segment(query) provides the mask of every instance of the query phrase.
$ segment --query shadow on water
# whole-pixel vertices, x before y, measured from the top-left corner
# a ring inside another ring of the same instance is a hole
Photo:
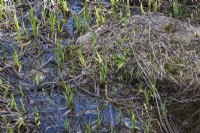
[[[75,25],[76,27],[75,21],[73,16],[70,16],[68,19],[68,23],[66,25],[66,31],[68,31],[71,37],[72,35],[73,37],[74,33],[75,29],[76,31]],[[73,0],[75,1],[70,5],[71,7],[71,9],[73,12],[74,13],[77,15],[82,8],[80,4],[77,0]]]
[[[97,118],[98,118],[97,109],[98,107],[101,111],[100,112],[101,116],[103,119],[102,124],[103,122],[104,128],[106,127],[107,129],[103,129],[109,131],[108,128],[113,127],[119,126],[122,125],[118,122],[119,118],[119,113],[115,107],[108,103],[103,104],[103,101],[102,103],[92,98],[87,96],[87,97],[74,96],[74,106],[72,111],[69,111],[65,97],[59,92],[61,91],[55,91],[51,94],[41,94],[35,98],[33,100],[38,108],[40,116],[41,116],[41,123],[40,127],[42,131],[42,132],[49,133],[62,132],[66,131],[66,121],[70,121],[70,131],[77,132],[83,132],[83,129],[90,123],[92,128],[94,129],[96,128]],[[122,122],[128,127],[126,128],[131,128],[131,120],[123,115],[122,117],[123,121]],[[34,108],[29,108],[32,112]],[[138,128],[139,127],[139,123],[136,123]]]
[[[176,124],[176,125],[181,133],[199,133],[200,125],[200,102],[192,102],[190,103],[179,103],[171,105],[168,108],[169,113],[172,115],[173,120]]]
[[[131,119],[122,112],[121,116],[119,112],[115,106],[108,102],[98,100],[89,96],[83,96],[85,95],[79,96],[78,94],[74,96],[73,101],[74,99],[74,106],[72,111],[68,106],[68,103],[66,102],[66,98],[61,91],[61,90],[65,88],[60,88],[57,90],[51,90],[51,92],[43,91],[33,92],[29,91],[29,94],[26,95],[24,104],[27,111],[30,116],[35,112],[36,106],[40,117],[40,131],[46,133],[59,133],[66,132],[66,122],[70,122],[69,126],[70,132],[83,132],[86,130],[86,126],[90,123],[92,130],[97,130],[98,108],[100,111],[100,116],[102,120],[101,125],[98,129],[98,131],[103,132],[110,132],[110,128],[125,128],[129,129],[132,128],[132,124]],[[138,130],[138,132],[143,132],[139,130],[142,129],[141,124],[136,121],[135,126]],[[15,98],[19,108],[21,106],[20,102],[21,96]],[[121,122],[119,121],[121,117]]]

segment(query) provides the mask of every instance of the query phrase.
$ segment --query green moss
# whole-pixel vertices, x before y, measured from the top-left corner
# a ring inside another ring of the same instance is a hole
[[[172,60],[173,61],[175,65],[179,66],[183,66],[183,62],[184,64],[183,60],[177,58]]]
[[[175,58],[170,61],[172,62],[166,63],[164,65],[164,67],[165,71],[171,74],[176,75],[180,73],[180,70],[183,70],[184,66],[184,61],[182,59],[178,58]]]
[[[178,74],[178,70],[170,65],[169,63],[165,63],[164,65],[164,69],[169,73],[175,75],[177,75]]]
[[[177,30],[175,24],[171,23],[168,24],[163,27],[163,31],[164,29],[165,31],[175,33]]]

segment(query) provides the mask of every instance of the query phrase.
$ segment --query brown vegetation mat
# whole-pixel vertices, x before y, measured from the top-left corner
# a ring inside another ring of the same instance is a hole
[[[166,117],[162,117],[163,105],[165,100],[167,105],[167,109],[173,112],[174,108],[172,110],[171,105],[179,103],[190,105],[190,103],[200,103],[200,86],[199,82],[200,78],[200,54],[199,56],[200,47],[195,45],[200,43],[199,36],[199,29],[191,26],[178,20],[162,16],[150,14],[152,15],[140,16],[136,15],[122,21],[108,22],[95,31],[96,34],[96,44],[91,45],[92,40],[95,40],[92,36],[95,32],[90,32],[78,39],[78,43],[81,43],[84,53],[86,59],[89,60],[86,74],[88,80],[96,83],[95,79],[99,82],[98,77],[93,77],[94,73],[100,74],[101,68],[99,68],[99,64],[108,65],[105,84],[101,84],[99,88],[105,88],[105,92],[107,99],[118,105],[123,105],[127,107],[132,107],[136,110],[143,110],[136,116],[142,121],[149,115],[144,115],[146,109],[153,112],[154,115],[150,115],[150,118],[155,119],[159,118],[156,123],[161,126],[156,131],[160,130],[166,132],[173,132],[183,131],[183,123],[187,120],[180,122],[181,124],[176,127],[170,121],[171,112],[167,112]],[[144,106],[145,92],[147,90],[149,97],[149,101],[154,108],[153,109],[148,105]],[[194,108],[193,113],[198,110],[198,106]],[[156,113],[158,117],[153,117]],[[186,108],[184,112],[188,113]],[[85,84],[92,84],[89,82]],[[198,123],[196,129],[198,129]],[[176,107],[179,108],[178,104]]]
[[[177,86],[172,90],[169,91],[176,93],[176,96],[182,95],[184,94],[199,95],[199,84],[200,72],[199,68],[200,64],[199,53],[200,48],[194,44],[200,44],[199,31],[188,30],[184,27],[183,23],[179,22],[183,29],[183,30],[177,28],[171,29],[176,31],[168,31],[165,29],[167,26],[174,25],[174,28],[177,20],[162,16],[156,16],[159,18],[166,18],[172,21],[169,23],[164,23],[158,27],[155,26],[155,23],[148,21],[151,16],[137,16],[137,15],[123,21],[117,21],[104,25],[96,30],[97,36],[97,42],[95,48],[99,51],[101,51],[103,57],[108,58],[112,66],[117,65],[113,56],[124,56],[126,61],[126,62],[122,69],[120,69],[109,75],[113,75],[117,74],[121,71],[125,71],[133,77],[142,79],[150,89],[153,85],[154,77],[157,81],[156,84],[163,84],[163,88]],[[88,44],[82,41],[84,49],[83,51],[88,54],[92,52],[92,48],[91,44],[92,43]],[[140,76],[134,74],[136,71],[136,69],[140,69]],[[180,39],[178,34],[182,34]],[[161,30],[162,25],[164,25]]]

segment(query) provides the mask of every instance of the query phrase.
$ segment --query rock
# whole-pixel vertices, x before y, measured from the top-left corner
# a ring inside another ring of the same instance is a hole
[[[181,22],[181,21],[177,19],[164,16],[160,15],[156,15],[142,16],[136,15],[132,17],[133,20],[131,21],[138,21],[137,24],[145,26],[149,26],[153,29],[157,31],[157,33],[158,33],[163,36],[170,39],[171,40],[178,42],[181,44],[185,45],[190,44],[191,40],[195,39],[200,37],[200,28],[194,27],[187,22]],[[140,19],[137,19],[138,18]]]
[[[130,29],[134,27],[151,27],[151,29],[155,31],[158,35],[168,39],[173,42],[176,42],[183,45],[189,45],[192,41],[193,40],[199,40],[200,36],[200,28],[196,27],[194,27],[188,22],[183,22],[177,19],[164,16],[163,16],[160,14],[151,14],[151,13],[148,15],[135,15],[129,18],[130,26],[126,25],[131,28]],[[103,29],[103,27],[101,27],[94,31],[91,31],[82,36],[78,38],[75,44],[80,44],[85,48],[90,49],[91,43],[92,45],[93,37],[96,35],[99,40],[99,38],[105,40],[103,36],[101,35],[109,28],[104,28],[106,27],[105,25]],[[112,27],[108,27],[111,28],[112,30]]]
[[[95,32],[91,31],[89,32],[84,35],[79,37],[75,43],[75,44],[79,45],[78,44],[86,45],[90,45],[92,43],[93,39],[94,35],[95,37]]]

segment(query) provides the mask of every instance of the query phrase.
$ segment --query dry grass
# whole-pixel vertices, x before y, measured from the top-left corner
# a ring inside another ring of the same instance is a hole
[[[150,22],[146,18],[155,16],[138,16],[136,15],[122,21],[107,22],[106,24],[102,26],[96,31],[97,39],[96,44],[92,50],[91,43],[83,42],[81,46],[84,49],[85,57],[89,62],[86,71],[87,79],[85,84],[91,85],[91,81],[98,85],[99,83],[99,78],[92,75],[99,73],[98,68],[99,65],[95,63],[96,51],[100,52],[103,59],[108,59],[108,67],[106,83],[96,88],[105,89],[105,94],[108,100],[118,105],[135,108],[136,112],[139,110],[146,110],[145,106],[143,106],[144,102],[138,101],[138,99],[143,99],[144,93],[140,93],[140,88],[147,89],[150,96],[149,99],[154,108],[153,110],[149,108],[146,109],[155,113],[151,113],[150,118],[154,118],[156,113],[157,115],[158,123],[155,122],[153,127],[155,128],[157,124],[162,127],[155,129],[156,131],[162,129],[166,132],[176,132],[177,129],[173,127],[173,124],[168,124],[169,120],[168,118],[164,118],[160,115],[162,111],[161,107],[164,101],[167,101],[167,108],[170,108],[170,105],[176,103],[184,103],[199,102],[200,86],[199,82],[200,76],[199,65],[200,67],[199,49],[192,46],[192,37],[196,38],[195,33],[188,42],[187,38],[187,33],[184,39],[177,38],[174,34],[178,34],[183,31],[176,31],[177,29],[173,32],[165,30],[163,25],[163,29],[158,29],[155,24]],[[145,111],[142,113],[137,113],[137,118],[144,120],[142,115]],[[121,60],[123,66],[118,69],[118,64]],[[152,96],[154,90],[156,85],[156,92],[155,96]],[[172,23],[177,22],[177,20],[169,19]],[[180,22],[180,25],[184,26],[185,23]],[[115,95],[113,92],[113,88],[115,88]],[[95,90],[89,90],[93,92]]]

